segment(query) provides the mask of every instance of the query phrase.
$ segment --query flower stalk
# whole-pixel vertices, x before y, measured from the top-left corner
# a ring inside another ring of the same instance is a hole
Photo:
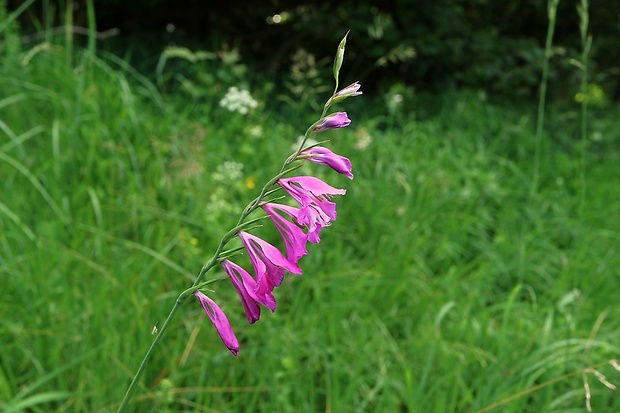
[[[226,347],[237,357],[239,345],[228,319],[221,307],[201,290],[208,285],[226,279],[230,279],[239,296],[249,323],[253,324],[260,319],[260,304],[273,312],[277,308],[273,290],[280,285],[287,273],[302,275],[298,262],[307,253],[306,242],[318,243],[321,230],[330,225],[336,218],[336,204],[330,201],[334,195],[344,195],[346,190],[333,187],[317,178],[310,176],[287,177],[307,161],[325,166],[353,180],[350,160],[318,144],[305,148],[306,142],[311,135],[326,130],[347,127],[351,122],[346,112],[327,113],[332,105],[349,97],[361,95],[360,86],[357,81],[338,92],[339,73],[343,62],[346,40],[346,34],[337,49],[333,70],[336,85],[331,97],[327,100],[319,117],[306,131],[297,150],[283,162],[279,172],[263,186],[258,196],[243,209],[236,226],[223,235],[213,255],[201,268],[191,287],[180,293],[140,364],[117,411],[121,413],[125,412],[145,368],[179,308],[191,295],[195,296],[211,321]],[[281,236],[286,249],[285,255],[275,246],[248,232],[257,227],[257,223],[268,216]],[[298,208],[265,200],[280,189],[298,203]],[[242,250],[247,251],[256,277],[229,259],[239,254]],[[221,264],[227,275],[204,280],[207,273],[217,264]],[[244,247],[225,250],[226,245],[237,236]],[[260,207],[268,215],[248,220],[248,216]]]

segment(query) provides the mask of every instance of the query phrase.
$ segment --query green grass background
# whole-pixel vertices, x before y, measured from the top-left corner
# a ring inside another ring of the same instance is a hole
[[[231,357],[197,302],[191,299],[180,310],[149,365],[131,406],[135,412],[585,412],[587,392],[594,412],[620,411],[620,397],[609,387],[620,384],[620,371],[610,361],[619,357],[620,223],[620,120],[612,107],[591,108],[588,135],[580,139],[580,107],[576,104],[551,104],[544,131],[539,182],[534,188],[535,106],[494,101],[477,91],[428,96],[405,92],[401,104],[385,103],[395,91],[382,96],[364,95],[342,103],[354,122],[348,128],[323,134],[332,149],[352,159],[356,178],[352,182],[314,164],[302,169],[349,191],[338,199],[338,218],[301,262],[304,275],[288,277],[276,293],[278,309],[250,327],[231,284],[216,283],[211,294],[227,313],[241,343],[239,358]],[[163,321],[179,292],[188,286],[247,203],[257,195],[260,185],[276,173],[297,139],[316,116],[313,106],[329,95],[316,93],[285,106],[286,91],[275,91],[269,82],[245,84],[262,104],[248,116],[228,112],[217,104],[229,86],[245,75],[243,63],[209,60],[180,76],[164,66],[153,83],[117,57],[50,42],[5,55],[0,73],[0,410],[4,412],[114,412],[152,339],[152,326]],[[231,161],[244,165],[240,179],[230,179],[221,165]],[[253,232],[277,244],[277,236],[267,226]]]

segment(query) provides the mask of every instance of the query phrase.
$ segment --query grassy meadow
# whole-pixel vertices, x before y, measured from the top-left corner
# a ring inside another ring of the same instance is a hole
[[[338,199],[338,218],[301,262],[303,276],[289,276],[275,292],[279,308],[251,326],[230,283],[216,283],[211,294],[228,315],[242,346],[238,358],[231,356],[196,300],[188,300],[177,314],[148,367],[129,410],[137,412],[555,412],[619,412],[620,358],[620,144],[620,120],[610,107],[589,107],[586,135],[581,133],[582,108],[575,102],[549,103],[540,141],[536,135],[536,104],[495,101],[478,91],[424,96],[407,89],[375,97],[368,93],[341,103],[353,122],[348,128],[323,133],[334,151],[352,159],[354,181],[313,164],[301,169],[349,192]],[[0,69],[0,412],[114,412],[152,339],[153,325],[162,323],[180,291],[186,289],[261,185],[278,171],[298,137],[316,117],[331,88],[277,90],[268,82],[252,79],[242,61],[187,54],[159,61],[157,73],[141,73],[115,55],[59,42],[42,42],[4,51]],[[218,105],[230,85],[249,90],[259,105],[244,115]],[[267,226],[252,232],[277,244],[277,235]]]

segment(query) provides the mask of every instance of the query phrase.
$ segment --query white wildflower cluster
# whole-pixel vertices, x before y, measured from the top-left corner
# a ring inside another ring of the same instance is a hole
[[[225,183],[230,183],[238,181],[242,178],[243,173],[244,165],[238,162],[230,161],[226,161],[217,167],[215,172],[212,177],[215,181]]]
[[[226,94],[219,103],[220,106],[231,112],[237,112],[244,115],[248,113],[252,109],[258,107],[258,103],[250,94],[248,90],[241,90],[234,86],[229,88]]]
[[[354,147],[358,150],[362,151],[368,148],[368,146],[372,143],[373,139],[371,135],[364,129],[362,128],[358,128],[355,133],[356,137],[356,142],[354,143]]]

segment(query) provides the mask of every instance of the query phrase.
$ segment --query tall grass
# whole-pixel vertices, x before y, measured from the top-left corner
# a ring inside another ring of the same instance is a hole
[[[588,71],[589,62],[588,62],[592,39],[588,32],[589,28],[589,6],[587,1],[582,0],[577,7],[579,18],[579,25],[582,48],[581,61],[581,93],[584,97],[581,103],[581,141],[580,145],[581,149],[580,182],[581,187],[580,189],[582,201],[580,207],[581,212],[583,209],[583,205],[586,195],[585,177],[586,169],[586,155],[588,139]]]
[[[618,367],[620,316],[615,305],[619,282],[620,198],[617,191],[619,154],[613,140],[604,140],[584,154],[590,168],[583,176],[589,195],[581,198],[579,183],[571,179],[582,156],[555,146],[540,152],[538,165],[531,162],[536,146],[529,140],[538,123],[526,107],[495,103],[476,93],[437,96],[439,112],[422,120],[411,111],[428,103],[425,97],[415,95],[388,114],[367,94],[347,109],[354,123],[330,143],[336,152],[348,155],[354,164],[355,185],[318,167],[311,172],[349,190],[338,202],[338,219],[302,262],[304,276],[287,278],[278,292],[279,310],[248,326],[232,288],[216,288],[214,295],[231,320],[243,347],[238,358],[231,357],[197,304],[183,307],[147,370],[134,404],[134,411],[197,411],[466,412],[583,411],[589,393],[592,411],[617,411],[620,401],[608,387],[620,382]],[[304,103],[277,112],[265,104],[247,117],[225,111],[217,105],[224,91],[189,99],[163,93],[116,56],[75,48],[70,58],[61,42],[50,42],[4,57],[0,75],[0,331],[0,410],[7,412],[107,412],[117,408],[140,359],[151,342],[153,326],[163,320],[179,291],[187,287],[226,230],[235,224],[240,208],[256,195],[250,183],[271,177],[306,124]],[[617,118],[599,108],[593,128],[610,137],[620,130]],[[231,180],[222,164],[229,160],[244,165],[240,179]],[[550,132],[551,139],[580,126],[565,122]],[[531,179],[538,169],[537,196],[531,197]],[[277,242],[276,235],[265,227],[260,235]],[[260,90],[255,96],[264,102],[271,96]]]
[[[544,57],[543,56],[541,79],[539,89],[539,96],[537,117],[536,124],[534,161],[534,172],[532,180],[532,193],[535,194],[538,188],[540,178],[539,176],[540,172],[542,151],[544,126],[545,120],[547,92],[547,87],[548,81],[550,60],[552,52],[553,38],[555,30],[557,15],[557,11],[560,0],[547,0],[547,13],[549,21],[545,42]]]

